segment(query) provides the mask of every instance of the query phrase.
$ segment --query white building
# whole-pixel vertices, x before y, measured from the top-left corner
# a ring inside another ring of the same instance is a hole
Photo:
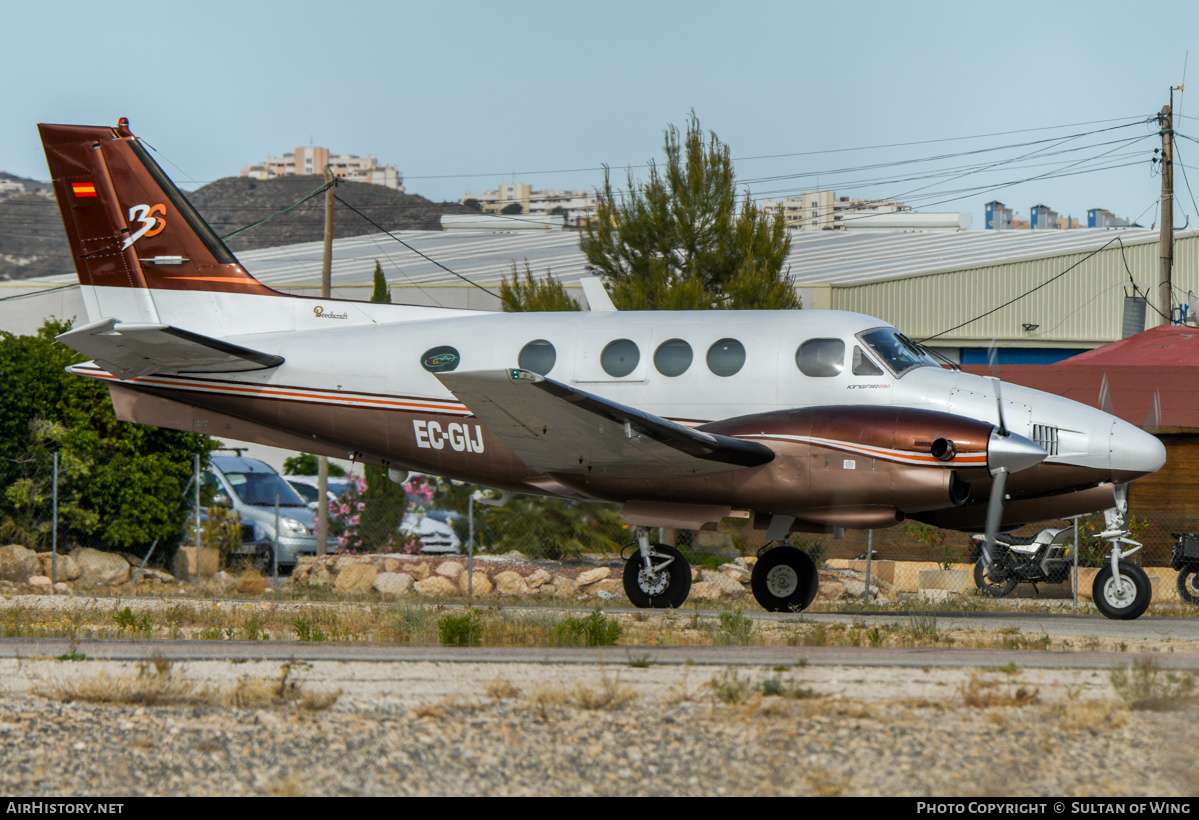
[[[553,216],[562,216],[567,226],[578,227],[590,221],[594,216],[596,209],[596,197],[594,191],[534,190],[527,183],[508,182],[499,184],[497,189],[478,194],[468,192],[459,199],[465,205],[470,199],[478,202],[484,213],[499,214],[515,203],[521,206],[521,214],[544,217]]]
[[[403,175],[394,165],[380,166],[374,153],[364,157],[351,154],[330,154],[329,149],[319,146],[306,147],[297,147],[294,152],[285,154],[281,157],[269,157],[260,163],[243,167],[240,176],[263,180],[292,175],[321,175],[327,165],[337,179],[380,185],[403,192]]]

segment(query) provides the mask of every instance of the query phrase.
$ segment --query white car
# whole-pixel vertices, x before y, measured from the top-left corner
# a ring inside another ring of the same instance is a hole
[[[318,483],[318,477],[303,475],[288,475],[283,478],[303,497],[309,507],[315,508],[319,494]],[[329,477],[327,481],[327,497],[329,501],[337,501],[340,496],[347,488],[348,484],[344,477]]]
[[[410,535],[420,542],[420,552],[424,554],[452,554],[461,552],[461,541],[450,526],[427,515],[422,511],[406,512],[400,526],[401,533]]]

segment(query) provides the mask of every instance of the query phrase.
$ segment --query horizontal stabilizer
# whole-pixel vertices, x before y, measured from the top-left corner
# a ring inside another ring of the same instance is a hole
[[[531,468],[545,474],[583,475],[592,474],[613,477],[634,477],[705,474],[761,465],[774,459],[774,452],[763,444],[702,432],[576,389],[528,371],[515,370],[436,373],[438,379]]]
[[[121,379],[161,373],[211,373],[238,372],[276,367],[285,361],[282,357],[245,348],[167,325],[121,323],[111,317],[71,330],[56,337],[59,341],[93,360],[99,366]]]

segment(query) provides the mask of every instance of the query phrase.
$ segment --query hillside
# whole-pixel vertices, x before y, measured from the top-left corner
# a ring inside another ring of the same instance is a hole
[[[10,179],[25,185],[25,192],[0,194],[0,281],[74,272],[60,215],[49,184],[19,178],[0,172],[0,179]],[[321,176],[280,178],[266,181],[226,177],[185,195],[222,238],[290,207],[324,183]],[[441,214],[474,213],[458,203],[433,203],[418,195],[400,194],[385,187],[355,183],[337,185],[336,195],[387,230],[439,230]],[[320,195],[264,224],[226,240],[233,251],[321,240],[324,231],[324,196]],[[334,234],[337,238],[377,232],[377,228],[339,202],[335,203]]]

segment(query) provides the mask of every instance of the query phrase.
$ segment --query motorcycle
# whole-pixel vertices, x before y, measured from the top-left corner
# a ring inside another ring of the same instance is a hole
[[[987,594],[997,597],[1009,596],[1020,583],[1033,583],[1035,592],[1037,583],[1059,584],[1069,579],[1073,564],[1072,548],[1069,543],[1072,533],[1072,527],[1045,528],[1030,538],[1001,534],[996,537],[991,561],[989,565],[983,556],[984,534],[972,535],[973,548],[970,553],[970,560],[975,561],[974,580],[977,588]]]
[[[1172,533],[1176,540],[1172,548],[1171,567],[1178,571],[1177,588],[1180,599],[1191,604],[1199,604],[1199,535],[1191,533]]]

